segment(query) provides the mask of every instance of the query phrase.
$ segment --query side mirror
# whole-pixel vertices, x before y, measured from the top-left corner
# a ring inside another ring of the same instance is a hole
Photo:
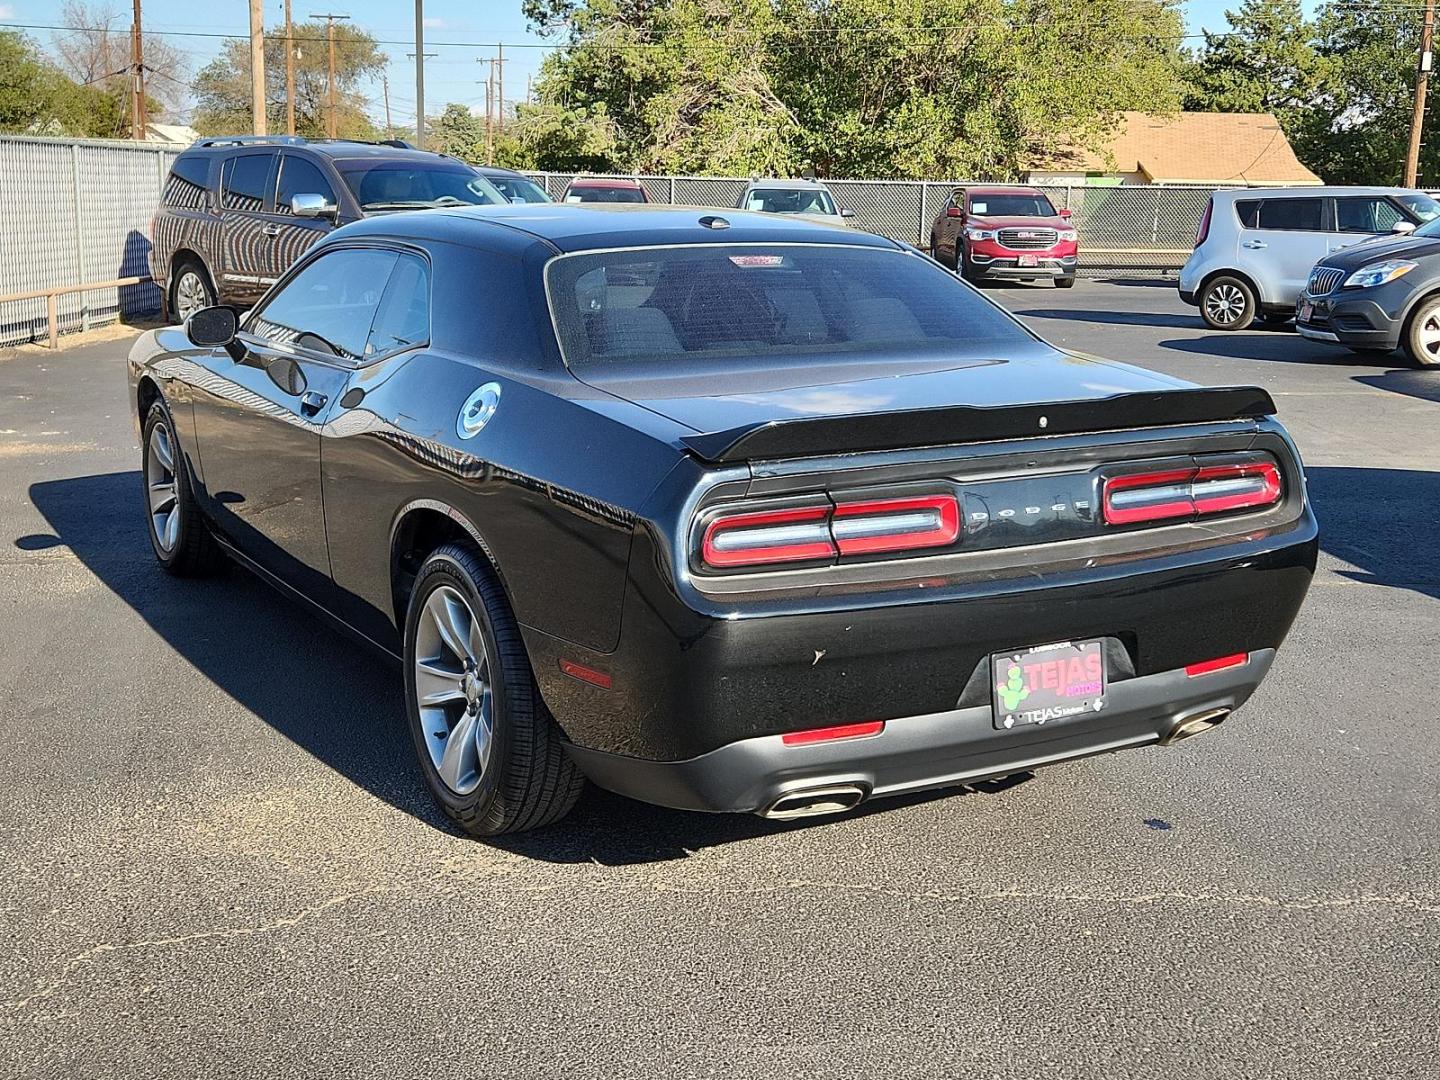
[[[334,218],[338,212],[338,206],[321,195],[316,193],[301,193],[293,196],[291,200],[291,210],[296,217],[307,218]]]
[[[839,210],[839,216],[842,218],[852,218],[856,216],[854,211],[852,209],[845,207],[841,207]]]
[[[1414,223],[1403,219],[1396,222],[1391,229],[1392,234],[1403,235],[1408,234],[1414,231],[1416,227]]]
[[[951,205],[946,208],[945,215],[948,218],[963,218],[964,213],[959,207]]]
[[[185,329],[189,341],[196,346],[210,348],[227,346],[234,340],[238,327],[238,316],[232,307],[215,306],[197,310],[186,320]]]
[[[1059,217],[1067,221],[1071,219],[1073,215],[1073,211],[1069,207],[1058,210]]]

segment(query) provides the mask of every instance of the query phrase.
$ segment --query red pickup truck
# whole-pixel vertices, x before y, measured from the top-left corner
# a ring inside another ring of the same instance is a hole
[[[1078,249],[1077,234],[1067,209],[1057,211],[1044,192],[1022,187],[957,187],[944,210],[931,227],[931,254],[937,261],[954,267],[966,280],[977,283],[989,279],[1033,280],[1051,278],[1057,287],[1068,288],[1074,285]]]

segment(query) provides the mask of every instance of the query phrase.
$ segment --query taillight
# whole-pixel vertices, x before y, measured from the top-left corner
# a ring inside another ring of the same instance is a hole
[[[958,502],[954,496],[927,496],[838,503],[833,513],[832,532],[841,555],[912,550],[949,545],[959,536]]]
[[[960,531],[959,505],[955,495],[921,495],[875,499],[855,500],[811,506],[718,514],[705,527],[701,543],[701,558],[706,567],[720,569],[834,559],[843,556],[906,552],[947,546],[957,541]]]
[[[1197,247],[1204,243],[1207,238],[1212,216],[1213,208],[1213,198],[1208,201],[1199,224],[1194,244]]]
[[[829,527],[830,506],[821,506],[735,514],[716,518],[706,527],[702,543],[703,560],[709,566],[723,568],[810,560],[833,557],[837,552]]]
[[[1166,470],[1107,477],[1102,486],[1102,512],[1105,523],[1115,525],[1178,519],[1271,506],[1281,500],[1282,484],[1279,469],[1273,462],[1246,462]]]
[[[1188,677],[1197,677],[1219,671],[1241,666],[1247,663],[1249,658],[1249,653],[1238,653],[1192,664],[1185,666],[1185,672]]]
[[[884,721],[870,721],[787,733],[781,736],[782,744],[788,746],[812,744],[875,736],[883,732],[885,725]]]

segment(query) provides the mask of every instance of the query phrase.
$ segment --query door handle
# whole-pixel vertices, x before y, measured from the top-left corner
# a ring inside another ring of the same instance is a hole
[[[1249,249],[1265,249],[1269,246],[1265,242],[1257,240],[1250,240],[1242,243],[1242,247]]]
[[[314,417],[322,410],[328,400],[327,396],[314,391],[308,391],[301,396],[300,407],[301,413],[308,417]]]
[[[280,235],[281,231],[281,225],[274,223],[268,223],[262,229],[262,234],[269,237],[274,237]]]

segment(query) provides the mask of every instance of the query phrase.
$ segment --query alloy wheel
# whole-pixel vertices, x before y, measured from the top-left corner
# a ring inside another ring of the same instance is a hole
[[[489,764],[494,736],[494,708],[489,659],[477,616],[465,596],[450,585],[441,585],[428,596],[418,618],[415,643],[414,682],[418,710],[430,759],[445,787],[462,796],[478,788]]]
[[[196,311],[208,306],[207,288],[199,274],[192,270],[186,270],[180,276],[176,285],[176,310],[182,322]]]
[[[152,427],[145,464],[146,481],[152,530],[157,543],[167,555],[175,549],[181,521],[178,504],[174,441],[167,423],[161,422]]]
[[[1423,364],[1430,365],[1440,364],[1440,309],[1433,309],[1422,314],[1414,333],[1414,341]]]
[[[1205,310],[1215,323],[1225,325],[1232,324],[1240,318],[1246,307],[1246,298],[1238,286],[1226,283],[1210,289],[1205,297]]]

